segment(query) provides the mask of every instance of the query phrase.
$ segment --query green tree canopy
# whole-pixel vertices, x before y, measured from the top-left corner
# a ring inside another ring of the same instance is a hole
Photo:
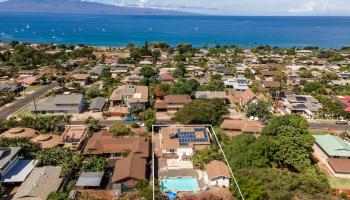
[[[193,79],[189,79],[189,80],[182,79],[173,85],[173,86],[170,90],[171,94],[187,95],[191,95],[196,91],[197,91],[200,85],[197,80]]]
[[[140,74],[146,78],[151,78],[155,76],[156,76],[157,72],[151,67],[147,66],[143,67],[142,67],[140,71]]]
[[[197,99],[187,104],[182,108],[175,114],[175,120],[182,123],[187,124],[208,124],[215,125],[220,124],[223,120],[223,116],[229,113],[226,107],[225,102],[221,99],[215,98],[210,100],[202,99]]]
[[[246,116],[249,117],[253,116],[256,117],[261,118],[265,118],[267,119],[271,117],[271,114],[269,110],[270,106],[267,102],[259,101],[258,102],[249,104],[246,112]]]
[[[293,171],[300,172],[305,170],[311,166],[311,161],[310,152],[311,148],[314,143],[314,138],[309,134],[308,129],[308,123],[305,119],[300,116],[296,115],[286,115],[284,116],[272,118],[267,126],[264,127],[262,133],[261,138],[265,144],[265,148],[266,154],[270,161],[282,168],[287,168]]]
[[[111,126],[111,131],[117,136],[124,136],[132,134],[132,132],[130,128],[123,124],[117,123]]]
[[[267,167],[269,164],[269,160],[264,154],[264,144],[261,140],[257,140],[253,135],[249,134],[243,134],[236,137],[231,140],[225,145],[224,150],[230,165],[233,169],[244,168],[256,168]]]
[[[81,171],[86,172],[104,172],[106,168],[107,166],[108,168],[108,163],[106,158],[104,157],[103,157],[92,156],[85,159],[81,168]]]
[[[304,92],[308,93],[309,94],[326,94],[326,90],[324,85],[322,83],[316,82],[307,82],[306,84],[305,82],[304,88]]]

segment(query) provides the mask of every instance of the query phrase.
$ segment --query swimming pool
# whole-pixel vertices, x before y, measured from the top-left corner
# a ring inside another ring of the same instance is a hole
[[[162,191],[170,191],[174,192],[181,191],[195,191],[199,189],[198,183],[196,178],[190,177],[183,177],[181,178],[162,178],[161,181],[161,187]]]

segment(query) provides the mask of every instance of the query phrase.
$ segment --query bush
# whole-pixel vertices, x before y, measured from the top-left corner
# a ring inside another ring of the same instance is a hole
[[[132,132],[130,128],[123,124],[118,124],[120,123],[112,125],[111,130],[116,136],[124,136],[132,134]]]

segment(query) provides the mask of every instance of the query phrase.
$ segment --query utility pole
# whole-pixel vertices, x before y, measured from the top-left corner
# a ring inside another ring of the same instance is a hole
[[[38,113],[37,115],[37,110],[35,98],[35,97],[34,93],[32,96],[33,98],[34,108],[36,119],[37,117]]]

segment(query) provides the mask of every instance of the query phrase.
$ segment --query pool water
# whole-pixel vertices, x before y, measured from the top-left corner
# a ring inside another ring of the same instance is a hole
[[[181,191],[195,191],[199,189],[198,183],[196,178],[188,177],[183,177],[181,178],[162,178],[161,181],[161,187],[162,191],[170,191],[174,192]]]

